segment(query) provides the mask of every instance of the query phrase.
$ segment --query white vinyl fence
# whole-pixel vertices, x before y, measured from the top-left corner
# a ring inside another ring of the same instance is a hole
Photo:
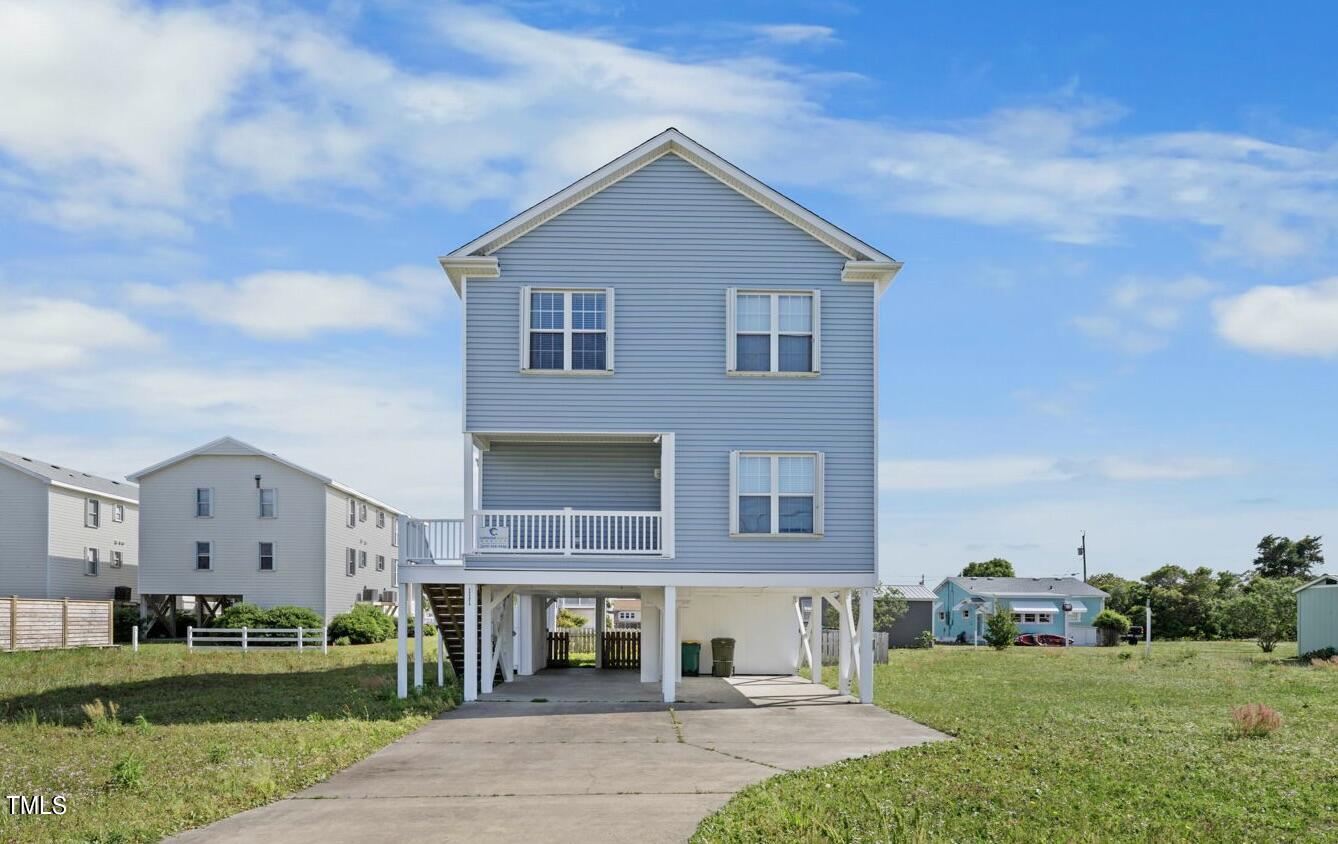
[[[829,665],[836,664],[839,659],[839,630],[833,629],[824,629],[822,637],[822,657],[823,663]],[[887,664],[889,660],[889,633],[875,631],[873,641],[874,660],[875,664]]]
[[[198,628],[187,626],[187,649],[192,652],[196,647],[223,648],[239,648],[244,652],[254,648],[268,649],[285,648],[294,648],[299,651],[309,648],[319,648],[322,653],[328,653],[328,637],[326,628]]]

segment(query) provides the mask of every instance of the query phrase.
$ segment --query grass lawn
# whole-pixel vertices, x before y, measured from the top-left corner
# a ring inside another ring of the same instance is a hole
[[[1295,646],[1280,645],[1277,654],[1263,655],[1253,643],[1165,643],[1144,660],[1141,648],[1011,648],[1003,652],[956,647],[892,652],[891,664],[875,669],[875,698],[878,705],[956,736],[955,740],[778,776],[743,791],[699,827],[695,841],[1233,841],[1338,841],[1338,670],[1285,663]],[[1281,711],[1284,726],[1268,737],[1239,739],[1231,731],[1230,707],[1259,702]]]
[[[147,644],[135,655],[128,648],[0,654],[0,795],[67,795],[67,812],[61,817],[14,816],[0,805],[0,841],[155,841],[167,834],[203,824],[279,798],[318,781],[404,735],[456,702],[456,689],[432,687],[404,702],[395,697],[394,643],[332,648],[327,655],[312,651],[187,651],[182,644]]]

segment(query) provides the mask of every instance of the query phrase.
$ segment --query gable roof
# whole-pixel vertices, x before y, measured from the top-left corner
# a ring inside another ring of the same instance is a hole
[[[0,463],[50,484],[83,492],[90,493],[138,504],[138,489],[134,485],[93,475],[68,467],[64,467],[5,451],[0,451]]]
[[[842,280],[876,283],[880,294],[900,269],[900,263],[763,183],[677,130],[671,127],[547,198],[439,259],[458,294],[465,279],[498,277],[499,271],[495,251],[665,155],[675,154],[848,258]]]
[[[1034,597],[1045,595],[1088,597],[1109,597],[1108,593],[1074,577],[1029,578],[1021,577],[948,577],[936,589],[949,582],[973,594],[995,597],[1021,596]]]
[[[1293,590],[1293,595],[1313,586],[1322,585],[1329,586],[1334,585],[1338,585],[1338,575],[1321,574],[1317,577]]]
[[[361,493],[326,476],[291,462],[271,452],[266,452],[256,447],[229,436],[225,436],[126,476],[127,479],[139,483],[146,477],[161,470],[193,457],[212,455],[237,456],[259,456],[270,460],[313,478],[346,494],[362,499],[375,506],[397,515],[405,515],[403,512],[372,497]]]
[[[932,601],[937,600],[937,596],[934,591],[921,584],[885,584],[890,588],[897,590],[908,601]]]

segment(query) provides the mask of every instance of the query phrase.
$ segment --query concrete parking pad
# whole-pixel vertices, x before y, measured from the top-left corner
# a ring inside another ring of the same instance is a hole
[[[320,842],[361,841],[392,833],[439,841],[528,841],[575,835],[584,842],[623,841],[631,834],[640,841],[682,841],[690,836],[700,820],[726,802],[735,791],[778,773],[948,738],[942,734],[875,707],[850,703],[850,698],[796,677],[684,678],[682,702],[669,706],[653,702],[655,684],[641,684],[635,672],[570,669],[545,672],[500,686],[494,694],[442,716],[416,732],[298,795],[177,837],[180,842]]]

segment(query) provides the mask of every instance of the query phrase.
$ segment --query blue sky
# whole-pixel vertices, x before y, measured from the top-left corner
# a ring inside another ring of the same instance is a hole
[[[426,516],[458,513],[458,304],[433,259],[670,124],[907,264],[881,305],[881,568],[892,581],[952,574],[966,561],[1003,555],[1034,576],[1073,573],[1078,532],[1088,530],[1092,569],[1136,576],[1166,562],[1244,570],[1264,532],[1332,534],[1338,523],[1338,377],[1338,119],[1330,89],[1338,64],[1327,41],[1338,15],[1322,4],[1261,9],[1255,4],[1017,4],[689,3],[520,2],[499,6],[393,3],[168,5],[18,0],[0,7],[0,429],[0,446],[117,477],[228,432]]]

